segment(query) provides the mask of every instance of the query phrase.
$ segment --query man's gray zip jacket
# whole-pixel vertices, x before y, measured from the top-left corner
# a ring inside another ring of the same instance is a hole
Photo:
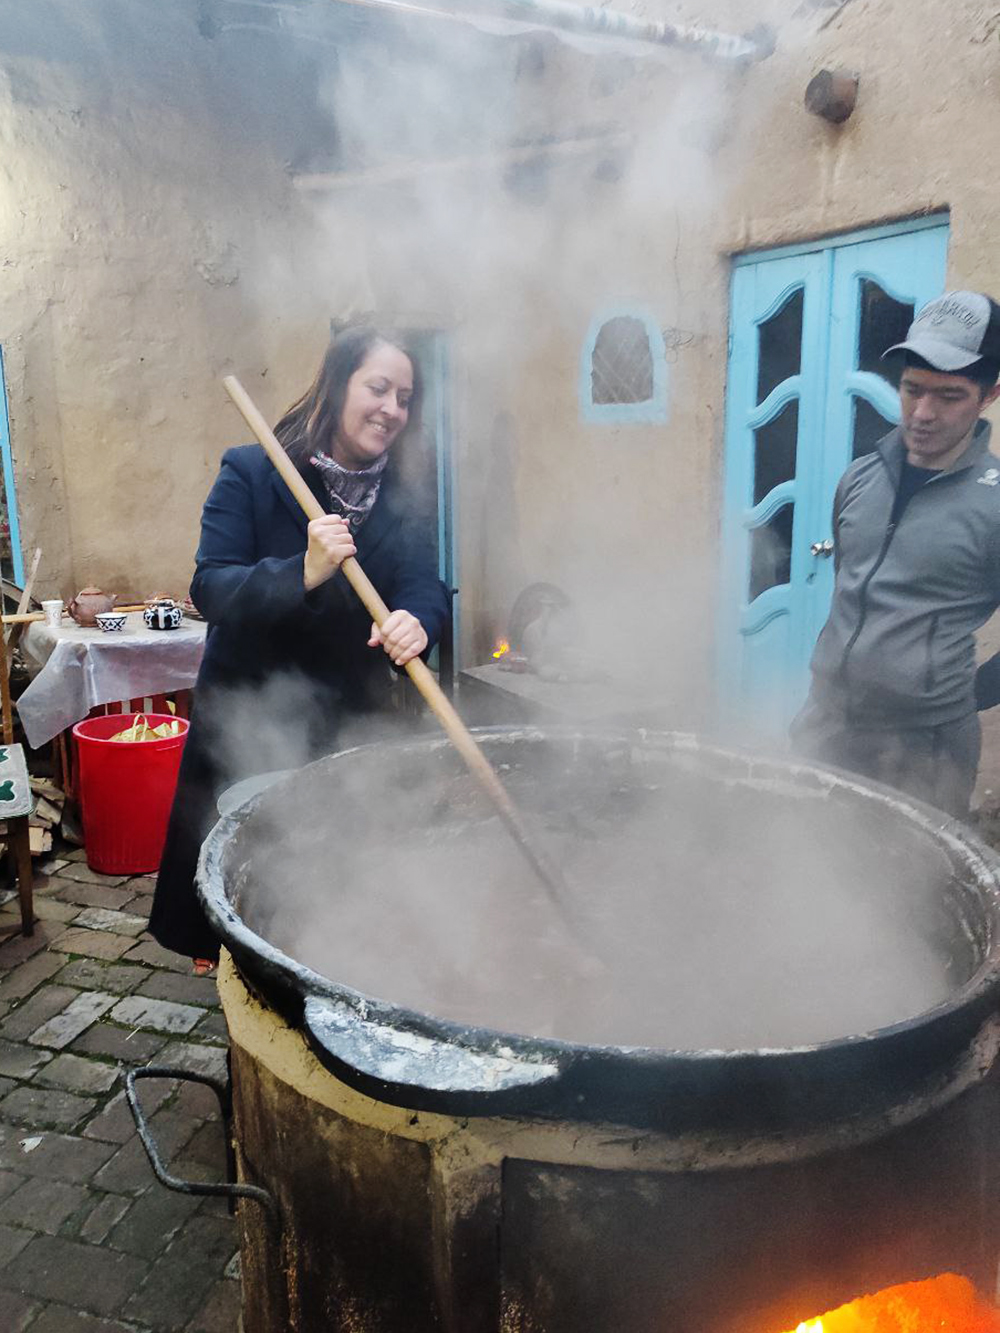
[[[834,502],[836,581],[830,614],[812,655],[813,698],[843,713],[848,724],[877,728],[933,727],[953,722],[1000,700],[1000,653],[981,670],[977,689],[974,635],[1000,604],[1000,460],[989,452],[990,425],[980,420],[967,450],[952,466],[930,479],[910,500],[896,525],[891,520],[906,448],[899,428],[883,439],[874,453],[855,461],[840,480]]]

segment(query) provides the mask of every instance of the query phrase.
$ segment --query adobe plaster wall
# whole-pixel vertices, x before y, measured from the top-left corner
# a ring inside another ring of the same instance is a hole
[[[619,600],[614,609],[634,630],[628,641],[647,660],[676,702],[678,722],[711,723],[711,672],[693,672],[692,663],[707,662],[718,551],[730,255],[945,209],[952,211],[948,283],[1000,292],[995,163],[1000,142],[1000,22],[995,6],[963,0],[947,6],[903,0],[855,1],[843,6],[773,4],[770,15],[779,21],[778,49],[770,59],[719,85],[694,83],[691,123],[710,122],[693,199],[686,188],[698,171],[688,163],[679,188],[649,217],[632,213],[626,245],[613,228],[616,201],[587,212],[587,227],[612,227],[575,322],[566,320],[560,374],[551,375],[555,357],[525,369],[517,419],[517,514],[525,578],[550,578],[585,598],[596,565],[598,587],[608,591],[611,567],[636,594]],[[573,358],[592,309],[638,295],[660,326],[679,333],[671,375],[671,416],[667,426],[601,428],[579,422]],[[809,79],[823,66],[845,66],[861,75],[859,107],[845,127],[834,127],[805,111],[802,98]],[[664,92],[647,79],[631,112],[632,123],[654,124],[659,113],[671,132],[678,126],[676,107],[663,111]],[[745,5],[703,5],[686,16],[735,32],[747,26]],[[679,17],[674,4],[646,5],[648,16]],[[663,141],[663,170],[673,170],[677,146]],[[534,441],[548,442],[540,486]],[[574,499],[553,523],[553,497]],[[635,601],[642,601],[644,622],[634,616]],[[500,597],[488,609],[497,624]]]
[[[1000,11],[994,3],[960,0],[944,5],[903,0],[851,0],[804,44],[780,45],[772,59],[748,72],[739,115],[740,131],[729,143],[721,161],[735,188],[713,236],[718,253],[785,243],[945,209],[951,214],[947,286],[1000,293],[1000,216],[994,168],[1000,148]],[[851,68],[861,79],[856,114],[841,128],[803,112],[800,100],[808,78],[822,66]],[[986,713],[979,794],[1000,792],[1000,717]],[[1000,626],[995,616],[980,635],[980,657],[1000,649]],[[995,407],[988,415],[997,426],[1000,415]],[[711,392],[722,392],[717,375]]]
[[[517,188],[501,165],[384,187],[303,193],[291,177],[334,131],[322,74],[329,52],[290,46],[273,8],[229,1],[84,5],[45,0],[6,24],[0,46],[0,125],[6,186],[0,203],[0,314],[24,547],[43,546],[41,592],[67,594],[90,580],[128,595],[187,589],[202,502],[224,447],[247,437],[218,380],[235,370],[272,420],[311,379],[333,314],[365,308],[449,333],[464,661],[483,661],[524,583],[550,579],[578,598],[583,625],[628,669],[662,682],[683,725],[710,721],[710,671],[719,517],[730,254],[951,207],[950,283],[1000,290],[993,163],[1000,143],[1000,38],[994,2],[759,0],[751,17],[775,19],[780,41],[772,58],[744,72],[714,69],[688,54],[656,61],[582,52],[545,36],[519,46],[506,83],[487,86],[509,138],[623,129],[634,138],[617,182],[598,170],[601,153],[568,158]],[[579,352],[594,314],[638,303],[667,334],[670,409],[666,425],[598,426],[580,417]],[[803,110],[805,83],[823,65],[848,65],[862,77],[858,112],[837,130]],[[662,0],[645,13],[737,31],[750,27],[743,0],[675,4]]]
[[[276,267],[275,257],[295,252],[310,227],[288,182],[287,159],[318,118],[305,94],[298,100],[274,54],[273,37],[248,35],[237,48],[200,34],[197,3],[63,5],[43,0],[5,20],[0,45],[0,115],[4,184],[0,205],[0,343],[3,347],[24,550],[44,549],[38,591],[65,596],[90,581],[128,596],[163,589],[184,595],[192,570],[200,507],[224,447],[245,440],[246,431],[219,385],[221,375],[236,370],[270,413],[306,387],[324,344],[330,309],[351,296],[335,274]],[[281,86],[280,106],[267,96],[272,78]]]

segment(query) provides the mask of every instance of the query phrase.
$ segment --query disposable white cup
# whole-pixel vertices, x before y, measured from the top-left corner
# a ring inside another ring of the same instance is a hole
[[[63,609],[63,604],[62,600],[56,599],[54,600],[43,600],[41,604],[45,617],[45,622],[49,627],[59,628],[61,624]]]

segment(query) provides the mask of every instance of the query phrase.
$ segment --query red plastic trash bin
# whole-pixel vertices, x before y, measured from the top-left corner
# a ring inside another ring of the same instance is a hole
[[[168,714],[145,714],[150,727],[176,721],[180,730],[175,737],[142,741],[113,741],[108,738],[128,728],[134,718],[126,713],[89,718],[76,724],[72,732],[77,745],[80,800],[87,865],[96,872],[110,874],[153,873],[159,868],[188,722]]]

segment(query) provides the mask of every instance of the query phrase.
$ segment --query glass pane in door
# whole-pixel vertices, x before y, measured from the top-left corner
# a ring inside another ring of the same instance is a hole
[[[856,459],[873,451],[880,440],[893,429],[894,423],[886,419],[863,397],[854,395],[854,419],[852,443],[852,458]]]
[[[915,313],[915,304],[898,302],[870,278],[862,278],[860,284],[860,312],[857,369],[878,375],[893,383],[892,367],[881,359],[886,349],[904,340]]]
[[[759,326],[759,335],[757,403],[761,403],[782,382],[800,372],[804,305],[804,289],[799,287],[774,314]]]
[[[794,398],[772,420],[754,432],[754,479],[753,504],[757,506],[777,485],[795,478],[799,421],[799,402]]]
[[[794,506],[790,504],[782,507],[768,523],[752,530],[750,534],[750,567],[748,601],[752,601],[770,588],[787,584],[790,578]]]

